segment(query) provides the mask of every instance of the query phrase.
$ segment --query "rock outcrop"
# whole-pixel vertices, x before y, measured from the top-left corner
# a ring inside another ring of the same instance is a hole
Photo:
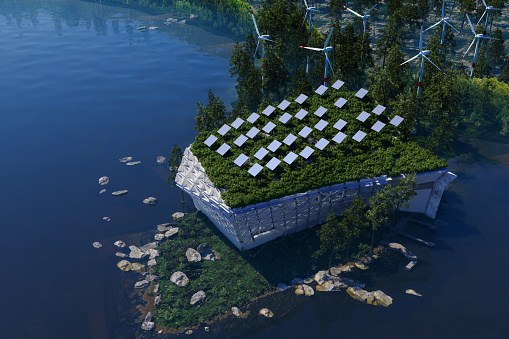
[[[383,292],[379,290],[371,292],[362,289],[357,287],[349,287],[346,292],[353,298],[360,301],[364,302],[368,304],[387,307],[392,304],[392,298]]]

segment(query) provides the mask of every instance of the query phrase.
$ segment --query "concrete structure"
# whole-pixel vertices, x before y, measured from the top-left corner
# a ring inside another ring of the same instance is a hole
[[[226,205],[221,197],[219,189],[215,187],[207,176],[199,161],[187,147],[185,151],[176,179],[177,185],[191,196],[196,207],[208,217],[238,249],[250,249],[281,236],[302,230],[325,221],[328,212],[332,209],[338,214],[342,213],[356,196],[360,195],[366,203],[372,195],[388,184],[397,184],[397,179],[385,176],[353,182],[349,182],[326,187],[240,208],[233,209]],[[411,207],[408,211],[426,214],[431,218],[435,217],[443,192],[447,185],[455,179],[456,175],[446,170],[440,170],[416,175],[417,189],[417,194],[410,203]]]

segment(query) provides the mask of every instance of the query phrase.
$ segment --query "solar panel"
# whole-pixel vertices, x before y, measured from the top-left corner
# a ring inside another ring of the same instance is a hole
[[[259,131],[260,130],[254,127],[253,127],[245,134],[250,138],[255,138],[253,137],[257,135],[255,134],[258,134]]]
[[[254,157],[260,160],[262,160],[268,153],[268,151],[264,148],[263,147],[261,148],[255,153]]]
[[[314,149],[310,148],[312,147],[306,146],[304,150],[299,153],[301,154],[298,154],[306,159],[308,159],[310,155],[314,152]]]
[[[282,160],[285,162],[289,164],[292,164],[298,156],[295,153],[291,152]]]
[[[320,94],[318,95],[323,95],[327,89],[327,87],[323,85],[322,85],[317,89],[316,89],[315,93]]]
[[[377,115],[379,115],[387,108],[381,105],[377,105],[377,107],[371,111]]]
[[[210,147],[218,138],[213,135],[210,135],[204,142],[206,145]]]
[[[266,115],[266,116],[270,116],[274,111],[276,109],[272,106],[271,105],[267,106],[265,110],[262,113]]]
[[[323,138],[321,138],[315,145],[315,147],[321,150],[323,150],[329,143],[329,141]]]
[[[243,154],[240,154],[234,161],[235,164],[240,167],[249,159],[249,157]]]
[[[234,144],[238,146],[239,147],[241,147],[248,139],[247,137],[241,134],[234,142]]]
[[[339,80],[337,80],[332,86],[333,88],[337,90],[341,88],[344,84],[344,82]]]
[[[231,127],[225,124],[218,130],[218,134],[225,136],[224,135],[231,129]]]
[[[256,113],[252,113],[247,119],[248,122],[253,123],[259,118],[259,115]]]
[[[397,115],[390,121],[390,125],[391,124],[395,126],[399,126],[399,125],[404,119],[401,117]]]
[[[327,112],[327,109],[321,106],[313,113],[319,117],[322,117],[325,112]]]
[[[362,88],[354,95],[357,97],[361,99],[368,93],[368,91]]]
[[[347,135],[341,132],[339,132],[331,139],[337,143],[341,143],[346,137]]]
[[[314,127],[319,130],[322,131],[328,124],[329,123],[323,120],[320,120]]]
[[[366,133],[359,130],[359,131],[356,132],[356,133],[352,138],[357,141],[359,142],[367,135]]]
[[[275,140],[273,141],[272,141],[270,145],[267,147],[270,151],[275,152],[282,144],[282,143],[276,140]]]
[[[302,109],[294,116],[300,120],[301,120],[309,113],[305,110]]]
[[[231,125],[233,128],[238,129],[238,127],[240,127],[244,122],[244,120],[240,118],[237,118]]]
[[[363,122],[370,116],[370,114],[364,111],[359,114],[356,119]]]
[[[277,107],[281,109],[281,110],[285,110],[290,104],[290,102],[286,100],[283,100]]]
[[[283,123],[284,124],[286,124],[291,117],[292,119],[292,115],[288,114],[289,113],[285,113],[280,117],[279,121]]]
[[[283,141],[283,143],[284,143],[289,146],[297,139],[297,137],[290,133]]]
[[[303,137],[305,138],[306,137],[312,132],[312,129],[307,126],[305,126],[298,134]]]
[[[270,170],[274,170],[281,162],[281,161],[274,157],[267,163],[266,168],[267,166]]]
[[[303,94],[300,94],[295,100],[297,103],[301,104],[309,97]]]
[[[256,176],[263,168],[261,165],[256,163],[248,170],[248,173],[252,175],[252,176]]]
[[[262,129],[264,132],[269,133],[277,126],[273,123],[271,122],[268,122]]]
[[[217,151],[217,153],[218,153],[223,156],[230,148],[230,146],[224,143],[223,143]]]
[[[341,119],[339,119],[333,127],[339,130],[341,130],[347,123],[347,122]]]
[[[343,98],[341,98],[337,100],[334,105],[338,107],[338,108],[342,108],[347,102],[347,100]]]
[[[385,125],[385,123],[378,121],[371,127],[371,129],[377,131],[375,132],[380,132],[380,131]]]

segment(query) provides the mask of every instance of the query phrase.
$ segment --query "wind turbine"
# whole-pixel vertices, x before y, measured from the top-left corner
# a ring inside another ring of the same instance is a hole
[[[419,99],[421,89],[422,77],[423,73],[424,61],[425,59],[431,63],[433,65],[445,75],[445,73],[428,58],[425,56],[429,54],[429,53],[428,49],[423,51],[422,41],[423,35],[423,18],[421,18],[421,24],[420,39],[419,48],[420,52],[415,56],[411,58],[403,63],[398,66],[400,66],[413,60],[419,57],[420,56],[422,56],[421,66],[419,80],[418,85],[417,96]]]
[[[462,34],[449,23],[449,17],[445,17],[445,0],[443,0],[442,11],[442,19],[438,22],[431,26],[424,31],[426,31],[438,25],[443,22],[443,28],[441,40],[440,45],[443,46],[444,37],[445,33],[445,29],[446,25],[450,26],[453,29],[458,33],[463,36]]]
[[[497,11],[501,11],[503,9],[497,8],[492,7],[494,6],[487,6],[486,2],[483,0],[482,1],[485,7],[485,10],[478,22],[477,24],[478,26],[486,13],[486,22],[484,26],[483,34],[486,35],[487,27],[489,19],[490,11],[493,10]]]
[[[474,36],[474,38],[472,42],[469,46],[462,59],[463,59],[470,49],[474,43],[475,42],[477,43],[476,44],[473,61],[472,66],[471,74],[470,77],[472,77],[474,72],[477,55],[478,51],[479,43],[480,38],[481,39],[500,40],[504,41],[501,39],[493,38],[485,35],[483,34],[476,34],[475,30],[471,22],[467,13],[466,9],[464,9],[465,14],[467,18],[469,25]]]
[[[304,0],[305,5],[306,7],[306,11],[304,19],[302,24],[301,27],[301,29],[306,20],[308,14],[309,12],[309,36],[311,35],[312,25],[312,14],[313,12],[317,12],[319,11],[315,8],[317,7],[309,7],[306,0]]]
[[[255,58],[260,42],[268,41],[276,43],[278,42],[269,39],[270,35],[261,35],[257,26],[252,7],[250,7],[251,14],[253,19],[254,25],[258,36],[257,41],[257,46],[253,55],[253,63]],[[262,59],[264,56],[264,45],[262,45]],[[262,64],[262,84],[264,79],[263,72],[263,62]]]
[[[369,13],[380,3],[378,2],[363,16],[361,15],[347,7],[348,6],[343,5],[344,8],[362,19],[363,21],[363,35],[365,35],[367,21],[370,17]]]
[[[302,48],[311,50],[324,52],[326,61],[325,62],[324,84],[325,87],[327,87],[327,73],[328,67],[326,66],[329,66],[334,76],[334,72],[331,64],[328,57],[328,52],[332,50],[334,48],[330,46],[327,46],[332,34],[334,28],[337,22],[338,21],[335,21],[332,27],[327,39],[326,40],[323,48],[317,48],[302,46],[298,46]]]

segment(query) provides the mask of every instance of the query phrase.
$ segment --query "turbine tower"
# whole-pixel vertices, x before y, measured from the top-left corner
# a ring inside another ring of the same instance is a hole
[[[324,52],[325,56],[325,63],[324,82],[324,86],[327,87],[327,76],[328,66],[329,66],[334,76],[334,72],[331,64],[328,57],[328,52],[332,50],[334,48],[330,46],[327,46],[332,34],[334,28],[337,22],[338,21],[335,21],[332,27],[327,39],[326,40],[323,48],[317,48],[302,46],[298,46],[302,48],[311,50]]]
[[[486,14],[486,22],[484,26],[483,34],[486,35],[487,29],[487,27],[489,20],[490,11],[495,10],[495,11],[499,11],[503,10],[499,8],[495,8],[492,6],[487,6],[486,2],[483,0],[482,1],[485,7],[485,10],[482,15],[477,24],[478,25],[480,24],[485,14]]]
[[[268,41],[276,43],[278,42],[269,39],[270,35],[261,35],[256,22],[253,11],[252,7],[250,7],[250,9],[253,20],[257,35],[258,35],[257,42],[257,46],[253,55],[253,63],[255,58],[260,42]],[[263,71],[263,62],[262,64],[262,85],[264,80]],[[262,59],[264,56],[264,45],[262,45]]]
[[[479,41],[480,39],[501,40],[503,41],[503,39],[499,39],[490,37],[483,34],[476,34],[475,30],[471,22],[467,13],[466,9],[464,9],[465,14],[467,18],[469,25],[474,36],[474,38],[472,42],[469,46],[462,59],[464,58],[474,43],[475,41],[476,45],[474,55],[470,77],[472,77],[474,72],[476,61],[478,50],[479,45]]]
[[[363,21],[363,36],[365,35],[366,29],[366,25],[367,21],[370,17],[369,13],[380,3],[378,2],[363,16],[347,7],[348,6],[343,5],[344,8],[362,19]]]
[[[398,66],[400,66],[413,60],[419,57],[420,56],[422,56],[421,66],[419,80],[418,84],[417,97],[418,99],[420,96],[422,77],[423,73],[424,61],[425,59],[431,63],[433,65],[445,75],[445,72],[444,72],[428,58],[425,56],[429,54],[429,50],[423,50],[423,18],[421,18],[421,26],[420,37],[419,50],[420,52],[416,55],[403,63]]]
[[[445,28],[447,24],[449,26],[458,33],[463,36],[462,34],[449,23],[449,17],[445,17],[445,0],[443,0],[442,11],[442,19],[438,22],[431,26],[424,31],[426,31],[438,25],[443,22],[443,27],[442,34],[441,38],[440,45],[443,46],[444,37],[445,33]]]
[[[304,19],[302,24],[301,27],[301,29],[306,20],[308,14],[309,12],[309,36],[311,35],[312,25],[312,14],[313,12],[317,12],[319,11],[315,8],[317,7],[309,7],[306,0],[304,0],[305,5],[306,7],[306,11]]]

